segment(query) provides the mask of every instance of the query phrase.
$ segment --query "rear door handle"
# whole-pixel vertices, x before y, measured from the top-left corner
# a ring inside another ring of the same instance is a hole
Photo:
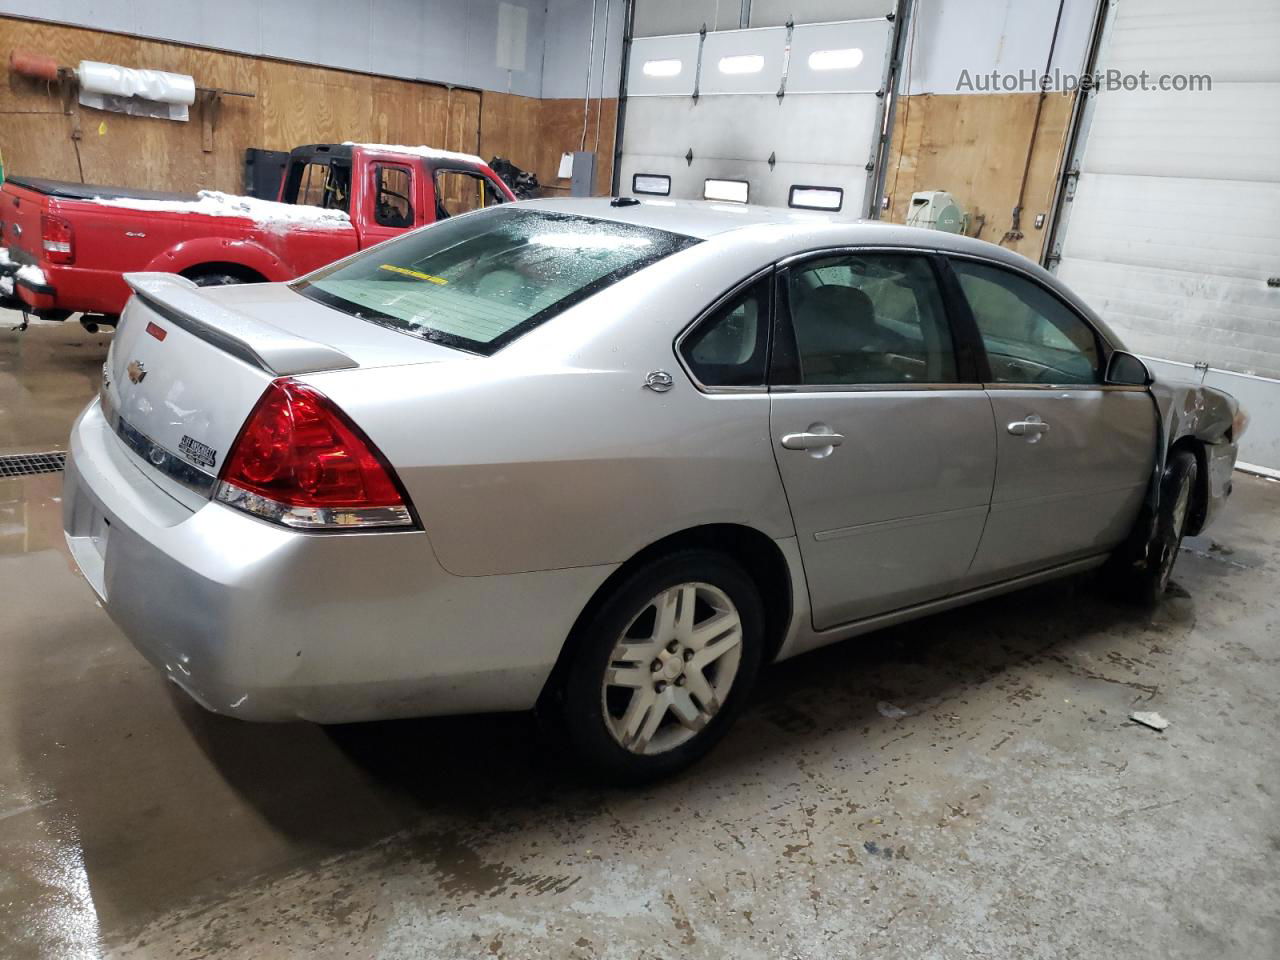
[[[789,450],[809,450],[841,446],[845,440],[844,436],[833,432],[829,433],[813,432],[800,432],[783,435],[781,439],[781,446]]]
[[[1038,439],[1040,435],[1049,432],[1050,424],[1043,421],[1037,416],[1033,415],[1024,420],[1011,422],[1007,425],[1007,429],[1010,434],[1016,436],[1025,436],[1033,440]]]

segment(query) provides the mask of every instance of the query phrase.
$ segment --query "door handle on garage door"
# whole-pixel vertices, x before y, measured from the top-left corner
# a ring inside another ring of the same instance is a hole
[[[1016,436],[1026,436],[1031,443],[1039,439],[1040,435],[1046,433],[1050,430],[1050,424],[1043,421],[1037,416],[1031,415],[1026,420],[1009,422],[1007,429],[1010,434]]]
[[[811,450],[829,447],[837,447],[843,444],[845,436],[832,432],[801,432],[783,435],[781,439],[781,445],[787,450]]]

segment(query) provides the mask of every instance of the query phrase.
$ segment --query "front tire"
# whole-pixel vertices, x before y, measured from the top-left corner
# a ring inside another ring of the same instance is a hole
[[[1144,605],[1156,605],[1164,595],[1180,550],[1196,494],[1198,475],[1198,462],[1194,452],[1180,449],[1170,457],[1161,482],[1160,499],[1153,535],[1147,546],[1144,558],[1130,572],[1127,592],[1131,598]]]
[[[669,775],[695,762],[716,744],[742,708],[760,667],[764,635],[764,610],[755,583],[739,565],[726,556],[707,550],[688,550],[652,561],[624,580],[583,625],[561,690],[561,729],[571,748],[594,772],[613,782],[639,783]]]

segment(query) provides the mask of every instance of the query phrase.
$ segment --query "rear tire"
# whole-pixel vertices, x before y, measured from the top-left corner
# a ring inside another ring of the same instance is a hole
[[[687,550],[654,560],[624,580],[582,626],[558,695],[559,732],[573,752],[601,777],[616,783],[636,784],[671,775],[697,761],[716,744],[742,709],[759,669],[764,641],[764,609],[754,581],[736,562],[721,554],[706,550]]]
[[[1153,534],[1147,545],[1144,558],[1129,569],[1124,586],[1125,594],[1134,601],[1150,606],[1157,604],[1165,594],[1181,545],[1196,496],[1198,473],[1198,462],[1195,454],[1187,450],[1178,450],[1169,458],[1161,483],[1160,498]]]
[[[189,278],[199,287],[205,287],[238,284],[246,282],[241,278],[231,274],[220,272],[209,272],[194,275]]]

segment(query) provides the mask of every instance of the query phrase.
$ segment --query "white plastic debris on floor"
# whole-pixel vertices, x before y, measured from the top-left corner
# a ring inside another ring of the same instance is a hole
[[[15,275],[17,279],[21,279],[33,285],[43,285],[47,283],[46,278],[42,270],[37,266],[32,264],[20,266]]]
[[[1135,722],[1148,727],[1157,731],[1164,731],[1169,725],[1169,721],[1157,712],[1151,711],[1147,712],[1143,711],[1136,711],[1130,713],[1129,719]]]
[[[305,225],[329,228],[351,228],[350,219],[346,212],[304,205],[288,204],[244,196],[232,195],[217,191],[203,190],[198,192],[196,200],[159,200],[140,198],[95,198],[92,202],[102,205],[153,212],[166,212],[249,219],[257,222]]]
[[[404,154],[439,160],[449,160],[457,162],[483,163],[480,157],[472,154],[461,153],[444,150],[423,145],[416,146],[367,143],[356,143],[349,141],[343,145],[358,147],[370,150],[384,151]]]
[[[0,276],[0,296],[8,297],[12,295],[14,291],[13,277],[8,276]]]

